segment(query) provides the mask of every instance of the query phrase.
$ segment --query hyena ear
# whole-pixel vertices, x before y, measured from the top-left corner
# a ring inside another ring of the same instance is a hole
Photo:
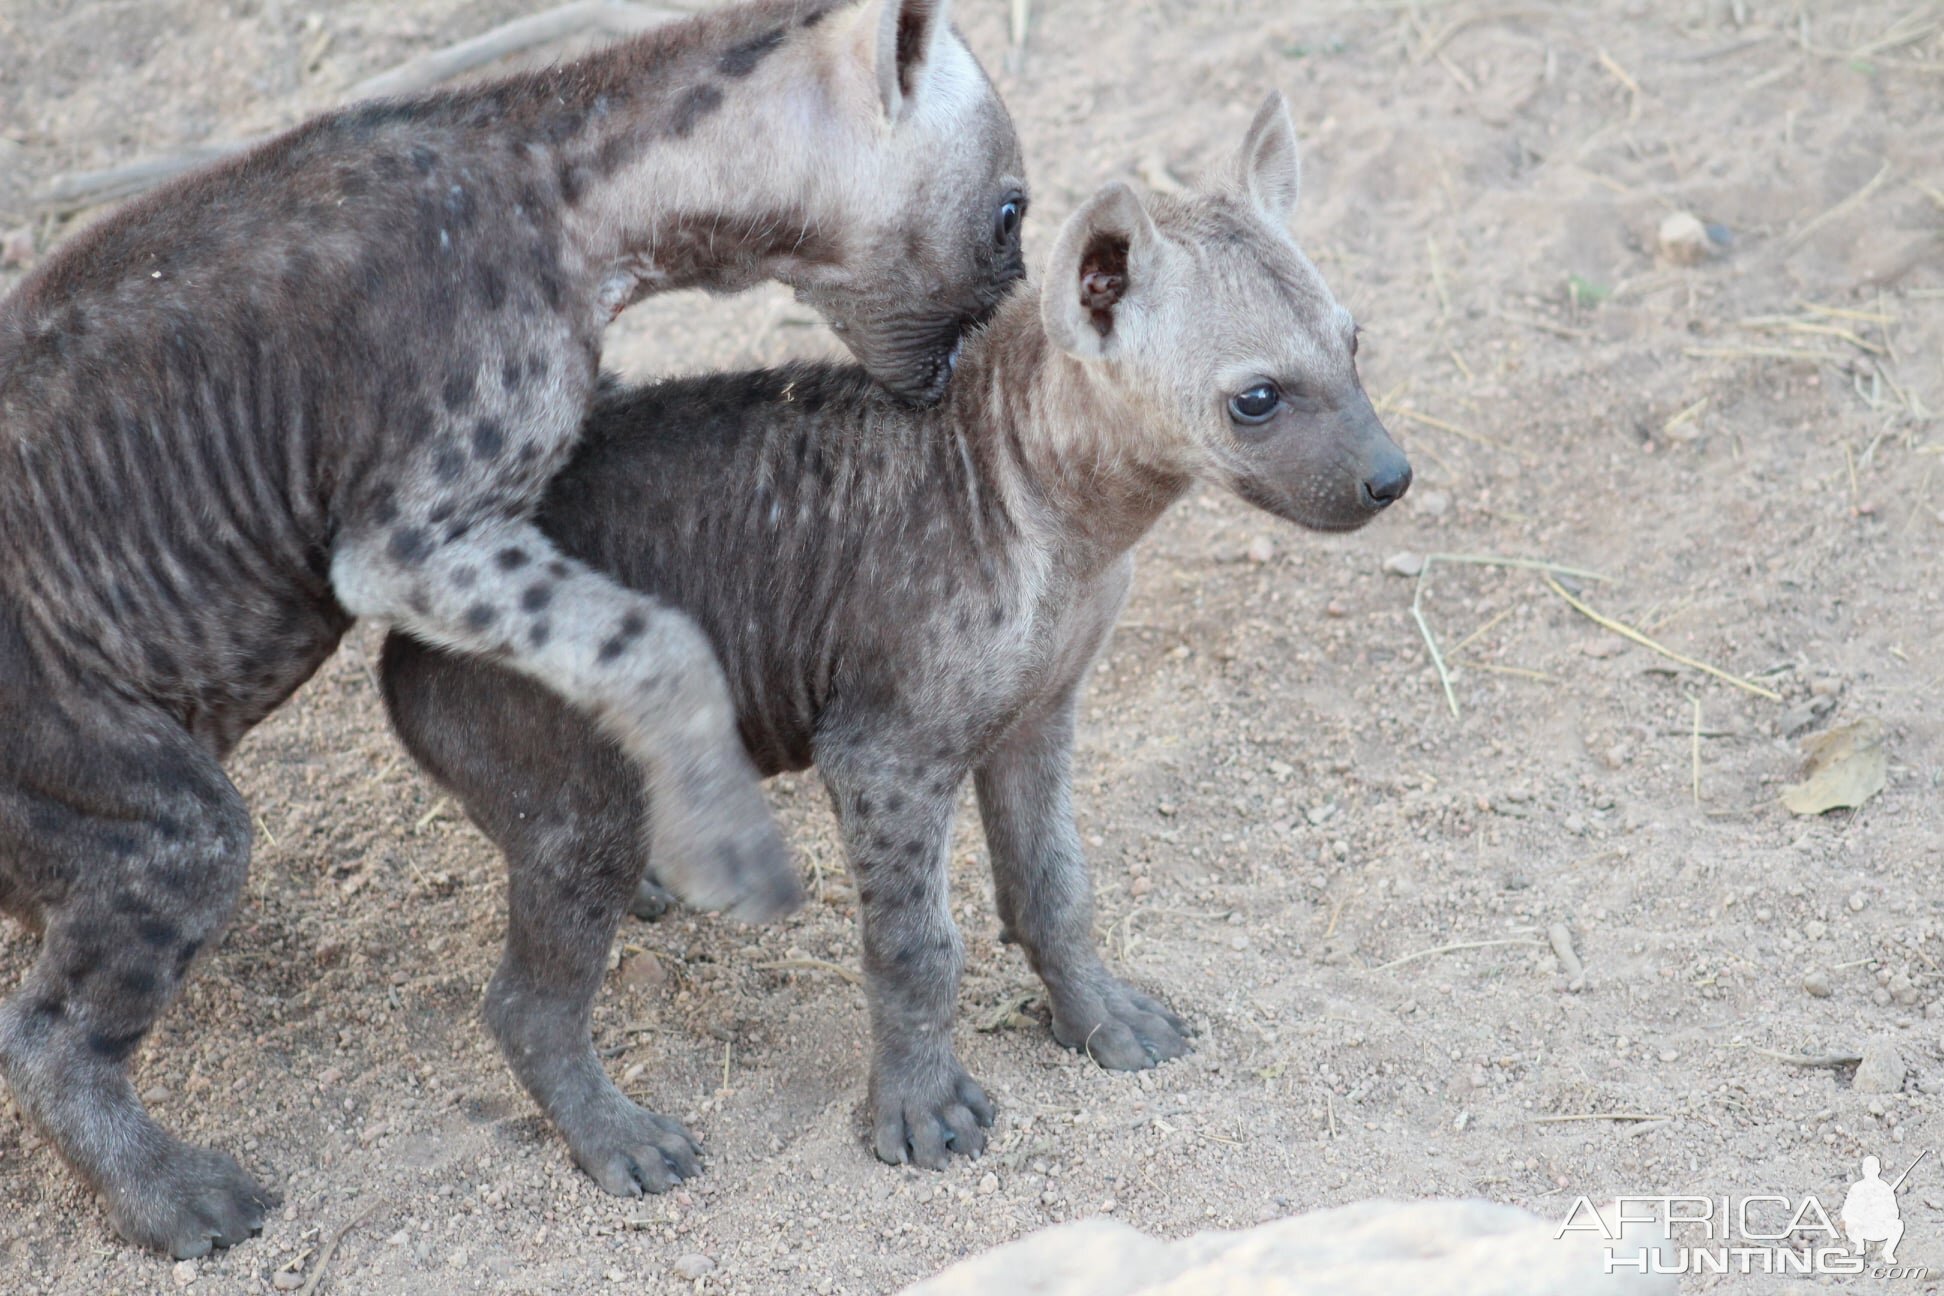
[[[879,0],[875,48],[876,74],[880,98],[887,120],[893,123],[900,121],[924,93],[924,86],[935,65],[934,53],[949,27],[950,0]]]
[[[1081,360],[1097,360],[1116,355],[1124,340],[1123,318],[1131,302],[1136,305],[1152,292],[1161,254],[1161,238],[1150,216],[1133,189],[1117,181],[1102,189],[1067,220],[1050,255],[1041,303],[1042,318],[1049,337],[1058,347]]]
[[[1249,129],[1237,160],[1237,179],[1243,189],[1276,224],[1287,224],[1300,192],[1301,166],[1294,123],[1286,100],[1280,91],[1272,91],[1259,109]]]

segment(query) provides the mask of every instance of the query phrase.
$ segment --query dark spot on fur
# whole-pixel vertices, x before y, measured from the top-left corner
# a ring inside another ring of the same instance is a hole
[[[527,613],[537,613],[545,610],[552,602],[553,592],[551,585],[540,583],[531,586],[524,591],[521,597],[521,608]]]
[[[402,527],[392,532],[388,546],[388,551],[394,560],[410,565],[422,563],[432,550],[431,540],[422,529],[415,527]]]
[[[143,918],[136,923],[136,931],[139,938],[143,943],[155,948],[165,948],[174,943],[177,937],[177,929],[169,922],[153,918]]]
[[[465,612],[464,619],[467,626],[474,631],[485,631],[498,617],[497,609],[490,604],[482,601],[472,604]]]
[[[604,664],[612,662],[617,659],[626,651],[627,645],[626,641],[617,637],[609,639],[600,645],[597,654],[598,661]]]
[[[485,460],[497,457],[505,448],[505,436],[503,428],[496,420],[481,419],[474,426],[471,437],[474,457]]]
[[[520,385],[523,375],[523,368],[521,363],[517,358],[509,357],[502,363],[501,376],[504,389],[510,392],[516,390]]]
[[[811,29],[821,22],[829,10],[825,9],[817,9],[804,14],[800,20],[800,26],[804,29]]]
[[[447,377],[442,389],[442,400],[448,410],[456,412],[470,403],[473,397],[475,388],[475,376],[470,368],[456,370]]]
[[[645,621],[640,613],[632,611],[624,614],[619,626],[618,636],[630,640],[639,637],[645,629]]]
[[[89,1031],[86,1037],[87,1048],[96,1056],[108,1061],[118,1063],[125,1061],[139,1044],[145,1032],[138,1030],[133,1032],[113,1033],[98,1031]]]
[[[455,586],[463,591],[473,588],[477,583],[478,577],[477,569],[470,565],[461,565],[454,570],[452,578]]]
[[[440,481],[448,483],[455,481],[464,470],[465,460],[462,454],[451,446],[442,446],[435,453],[433,463],[434,472]]]
[[[585,166],[575,163],[563,163],[558,171],[557,182],[563,201],[570,206],[577,205],[584,195],[589,183],[589,171]]]
[[[491,262],[479,258],[475,267],[475,281],[481,302],[488,311],[498,311],[506,304],[507,290],[503,275]],[[508,383],[509,389],[514,384]]]
[[[723,53],[717,63],[717,71],[726,77],[741,78],[750,75],[760,63],[782,43],[785,34],[783,28],[777,27],[739,43]]]
[[[896,813],[902,810],[905,804],[905,797],[896,791],[886,794],[885,803],[885,809],[891,813]]]
[[[517,546],[510,546],[500,550],[494,560],[500,570],[508,572],[515,571],[527,565],[530,560],[526,552]]]
[[[416,145],[410,150],[409,157],[412,164],[421,175],[429,175],[437,164],[438,154],[430,148],[423,145]]]
[[[531,646],[536,649],[543,647],[550,639],[550,624],[545,618],[534,620],[528,631],[528,639]]]
[[[873,803],[867,794],[860,794],[855,798],[854,807],[856,813],[861,816],[867,816],[872,813]]]
[[[143,997],[152,993],[157,987],[156,979],[152,973],[139,969],[123,971],[118,977],[120,988],[127,994],[134,997]]]
[[[470,521],[462,520],[454,523],[445,530],[445,543],[452,543],[461,539],[469,532],[472,525]]]
[[[546,572],[555,579],[564,579],[568,577],[571,569],[565,561],[558,559],[553,559],[546,564]]]
[[[724,100],[722,92],[710,84],[688,88],[677,98],[670,129],[677,138],[685,138],[691,135],[700,121],[720,108]]]

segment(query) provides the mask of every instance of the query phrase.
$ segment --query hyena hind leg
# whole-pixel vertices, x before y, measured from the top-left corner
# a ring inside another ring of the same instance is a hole
[[[801,885],[737,735],[727,687],[706,636],[686,615],[561,554],[537,528],[526,522],[501,521],[441,537],[433,527],[406,524],[361,534],[339,545],[331,567],[334,591],[352,614],[386,619],[419,639],[489,659],[540,682],[580,709],[646,771],[656,813],[650,818],[649,843],[661,880],[688,904],[753,921],[775,917],[801,902]]]
[[[0,1070],[27,1117],[105,1200],[114,1226],[133,1242],[185,1259],[242,1241],[259,1229],[275,1198],[224,1153],[185,1144],[165,1132],[146,1112],[127,1076],[128,1060],[176,994],[193,958],[220,935],[244,886],[252,827],[241,798],[213,760],[186,734],[162,721],[136,722],[75,737],[67,767],[82,771],[66,805],[71,813],[48,822],[10,814],[11,826],[37,835],[26,843],[45,871],[67,874],[66,894],[46,906],[42,948],[20,990],[0,1008]]]

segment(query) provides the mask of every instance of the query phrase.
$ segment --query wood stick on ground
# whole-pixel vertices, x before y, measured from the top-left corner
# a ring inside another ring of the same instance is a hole
[[[1437,562],[1445,563],[1537,570],[1549,573],[1556,573],[1589,580],[1604,581],[1605,577],[1597,573],[1543,561],[1488,555],[1450,553],[1437,553],[1426,556],[1417,576],[1411,611],[1441,684],[1452,718],[1458,718],[1460,714],[1445,657],[1423,611],[1422,600],[1429,572]],[[1512,668],[1498,668],[1513,673],[1521,673]]]
[[[1371,971],[1386,971],[1425,958],[1451,952],[1506,946],[1521,946],[1543,947],[1546,942],[1530,938],[1507,938],[1479,941],[1450,943],[1404,956],[1376,966]]]
[[[1624,1112],[1620,1113],[1585,1113],[1537,1116],[1531,1118],[1531,1123],[1540,1124],[1597,1121],[1630,1122],[1671,1121],[1672,1117],[1665,1114]]]
[[[372,1204],[361,1214],[340,1228],[323,1248],[299,1296],[313,1296],[321,1281],[335,1252],[348,1234],[367,1223],[385,1210],[391,1209],[392,1203],[387,1200],[381,1200]]]
[[[1824,1055],[1809,1055],[1788,1053],[1755,1046],[1751,1051],[1793,1066],[1814,1069],[1833,1069],[1859,1064],[1862,1060],[1860,1054],[1847,1053]]]
[[[1029,35],[1031,15],[1031,0],[1011,0],[1010,9],[1010,38],[1013,48],[1020,48],[1025,45]]]
[[[388,71],[355,84],[346,92],[345,101],[414,94],[501,58],[587,31],[627,36],[690,15],[688,11],[609,0],[580,0],[511,21],[472,38],[419,56]],[[39,201],[45,210],[70,211],[137,194],[183,173],[260,144],[274,133],[210,145],[117,167],[56,177]]]
[[[1571,594],[1549,572],[1545,578],[1549,587],[1575,610],[1602,627],[1640,644],[1668,659],[1705,673],[1753,694],[1778,702],[1783,699],[1778,693],[1709,664],[1676,652],[1658,643],[1632,627],[1602,615]]]
[[[1692,785],[1692,799],[1697,806],[1701,801],[1701,702],[1698,694],[1691,698],[1693,709],[1693,723],[1691,741]]]

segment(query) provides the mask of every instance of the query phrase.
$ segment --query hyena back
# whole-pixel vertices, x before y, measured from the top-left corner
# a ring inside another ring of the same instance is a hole
[[[1360,527],[1406,491],[1410,467],[1375,415],[1356,374],[1354,325],[1286,230],[1299,176],[1293,123],[1278,98],[1264,106],[1236,163],[1205,189],[1173,199],[1110,185],[1067,222],[1038,295],[1019,291],[973,340],[944,405],[920,412],[889,403],[856,371],[821,367],[686,379],[617,392],[598,401],[574,460],[551,485],[540,523],[568,551],[692,613],[717,645],[750,755],[765,774],[815,765],[830,794],[857,886],[873,1042],[869,1113],[878,1156],[933,1167],[983,1147],[992,1107],[950,1044],[962,949],[949,904],[949,834],[962,783],[975,781],[1001,920],[1047,985],[1054,1038],[1111,1068],[1146,1068],[1187,1048],[1182,1020],[1107,969],[1095,944],[1092,894],[1071,807],[1071,754],[1079,692],[1129,589],[1132,545],[1196,479],[1222,485],[1276,516],[1321,531]],[[599,906],[619,906],[643,869],[636,822],[661,810],[637,799],[616,750],[583,720],[525,680],[393,634],[381,667],[387,702],[404,741],[508,856],[509,942],[488,994],[488,1017],[514,1070],[561,1130],[579,1163],[610,1192],[632,1187],[600,1125],[621,1098],[602,1072],[586,1027],[607,951]]]
[[[128,1059],[233,908],[249,858],[250,820],[219,763],[239,738],[311,675],[355,616],[378,617],[547,683],[649,773],[658,806],[654,845],[687,900],[756,917],[793,904],[799,885],[733,732],[733,709],[707,641],[687,617],[561,553],[528,519],[541,490],[572,447],[595,380],[604,325],[645,292],[783,280],[829,319],[874,378],[918,403],[941,395],[963,327],[987,315],[1019,273],[1020,157],[1007,115],[937,0],[761,0],[675,25],[563,67],[444,94],[347,108],[137,202],[72,240],[0,306],[0,905],[43,933],[39,962],[0,1013],[0,1067],[20,1104],[135,1241],[186,1257],[258,1228],[270,1196],[226,1155],[183,1146],[150,1121],[125,1077]]]

